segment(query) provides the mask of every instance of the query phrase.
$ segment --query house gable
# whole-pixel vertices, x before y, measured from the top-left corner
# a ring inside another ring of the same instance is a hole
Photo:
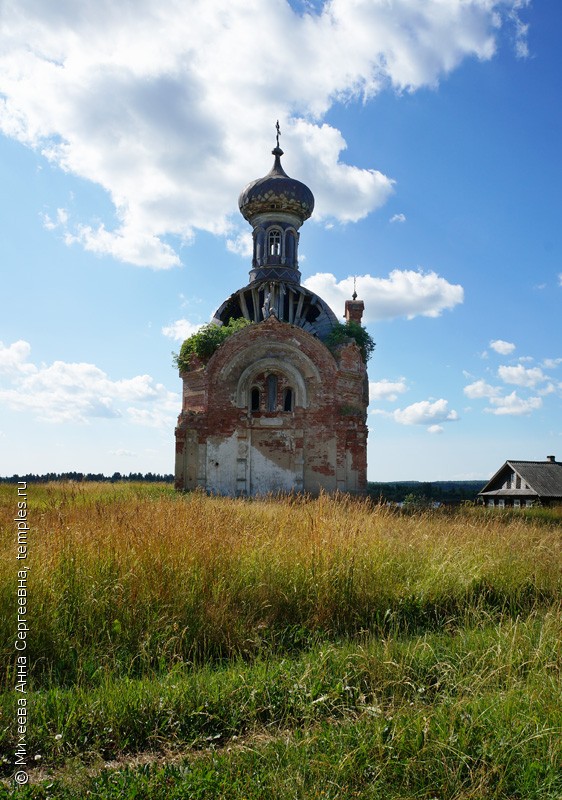
[[[562,501],[562,464],[555,461],[554,457],[549,457],[545,462],[507,460],[480,492],[478,496],[493,505],[492,501],[497,500],[500,505],[520,505],[522,501],[526,504],[534,500],[547,503]]]

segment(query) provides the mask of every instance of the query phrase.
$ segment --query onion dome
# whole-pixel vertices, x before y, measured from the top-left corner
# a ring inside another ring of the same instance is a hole
[[[283,151],[278,145],[271,151],[275,158],[272,169],[267,175],[248,184],[239,196],[239,208],[244,218],[250,222],[258,215],[266,213],[284,212],[296,216],[302,223],[311,216],[314,206],[314,197],[311,191],[305,184],[288,176],[281,166],[281,158]]]

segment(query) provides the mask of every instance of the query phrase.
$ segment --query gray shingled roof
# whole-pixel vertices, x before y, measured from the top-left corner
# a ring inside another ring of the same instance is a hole
[[[500,494],[505,496],[510,495],[522,495],[534,493],[540,497],[545,497],[555,498],[562,497],[562,463],[548,461],[544,462],[508,460],[486,485],[479,494],[494,495]],[[517,473],[532,491],[522,489],[518,490],[511,489],[507,490],[497,489],[497,483],[505,468],[509,468]]]
[[[557,462],[539,462],[517,461],[508,461],[515,472],[521,475],[522,479],[541,496],[562,496],[562,464]]]

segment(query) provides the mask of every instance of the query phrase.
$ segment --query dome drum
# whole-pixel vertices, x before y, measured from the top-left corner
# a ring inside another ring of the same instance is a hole
[[[302,328],[320,339],[325,338],[337,323],[337,318],[326,302],[306,288],[294,283],[271,276],[271,280],[263,280],[254,282],[232,294],[215,312],[213,321],[219,324],[227,324],[229,320],[244,317],[252,322],[261,322],[273,313],[280,320]]]
[[[260,267],[277,266],[287,266],[297,271],[298,265],[297,258],[299,234],[297,232],[297,227],[292,220],[288,222],[277,217],[268,218],[261,217],[259,221],[255,221],[253,235],[253,253],[252,266],[254,270]]]

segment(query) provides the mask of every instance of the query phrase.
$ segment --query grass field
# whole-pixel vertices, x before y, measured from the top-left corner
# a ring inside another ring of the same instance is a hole
[[[46,484],[28,486],[29,552],[29,723],[27,734],[30,785],[13,789],[14,753],[17,741],[15,676],[17,489],[0,485],[0,641],[2,693],[0,741],[4,779],[0,795],[59,800],[74,798],[233,798],[250,800],[300,798],[463,799],[562,798],[560,699],[561,512],[539,509],[510,515],[476,508],[405,514],[347,497],[289,498],[248,501],[175,494],[167,485]]]

